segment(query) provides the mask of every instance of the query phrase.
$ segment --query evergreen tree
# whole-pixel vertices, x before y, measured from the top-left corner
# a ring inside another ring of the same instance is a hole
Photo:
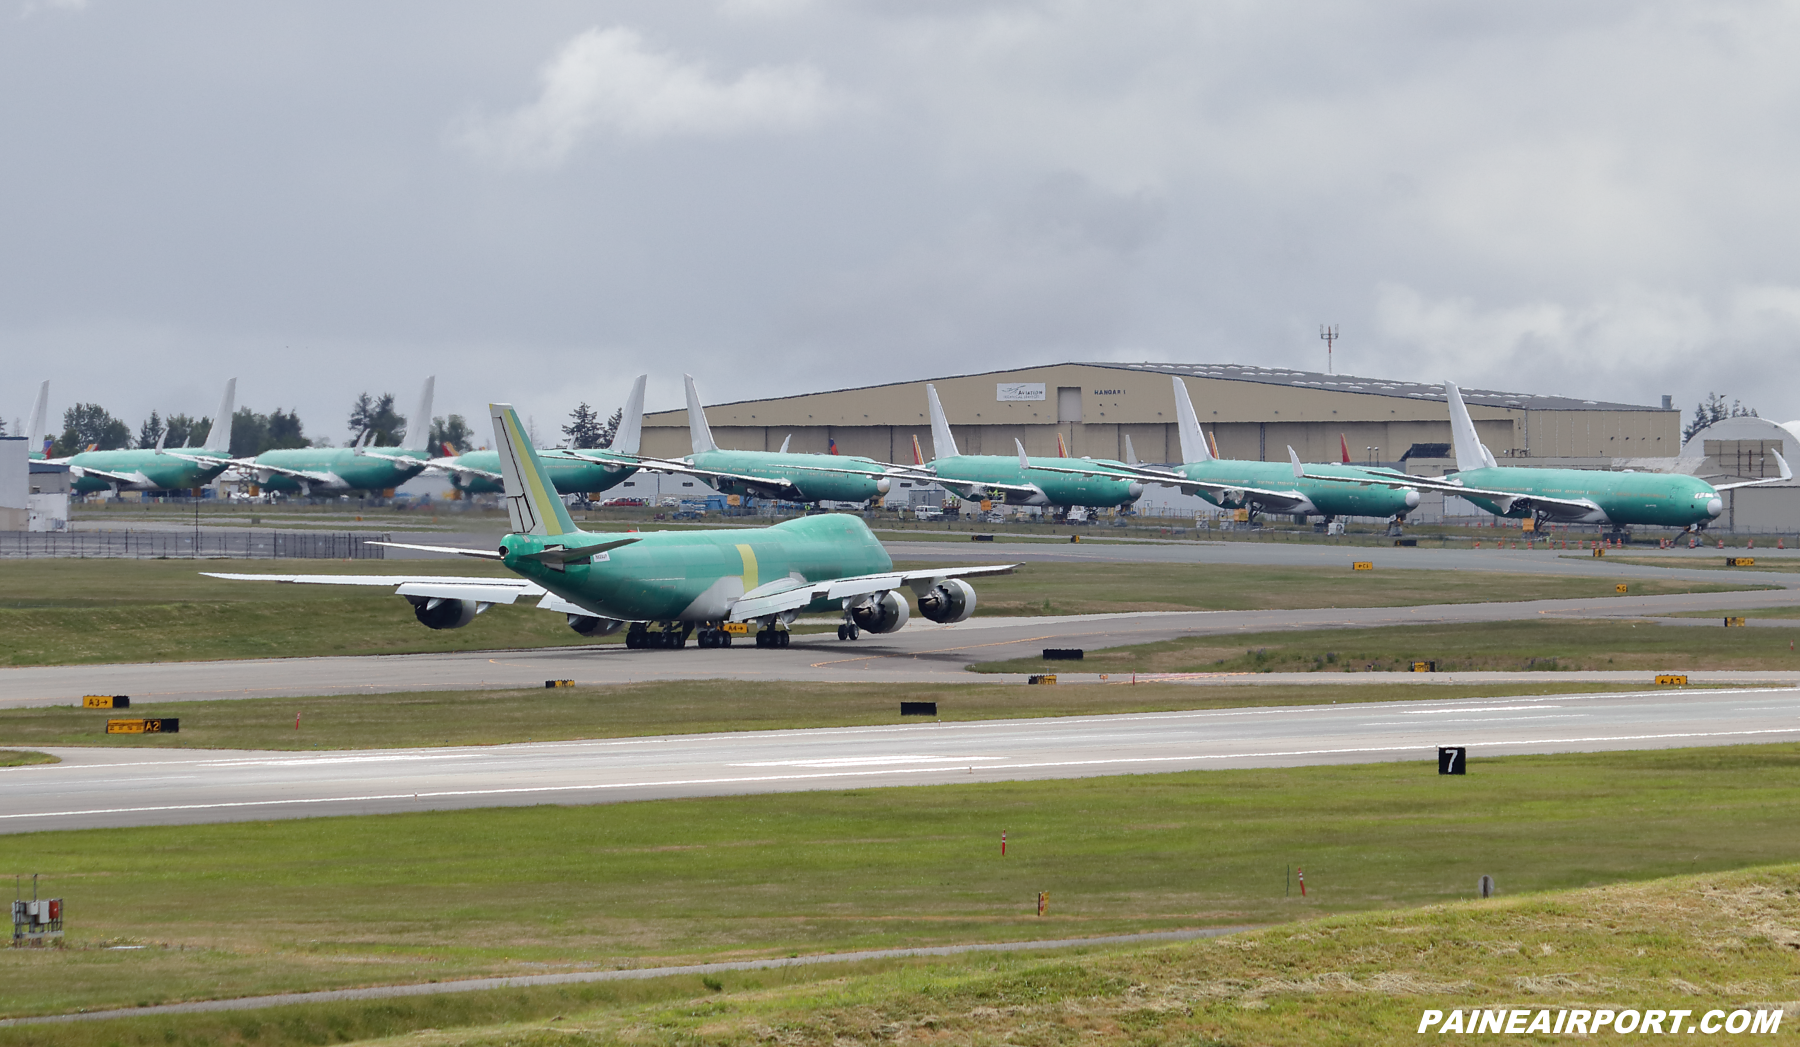
[[[602,426],[600,438],[596,446],[600,448],[611,448],[617,436],[618,430],[622,422],[623,410],[619,407]]]
[[[462,415],[452,414],[447,417],[438,417],[433,419],[429,439],[430,447],[434,454],[440,452],[445,444],[449,444],[454,454],[468,453],[474,447],[473,434]]]
[[[208,418],[195,419],[185,414],[169,415],[163,422],[167,433],[165,447],[175,448],[197,446],[203,444],[210,432],[211,424]]]
[[[354,401],[349,420],[349,426],[353,441],[360,441],[363,434],[372,430],[376,434],[371,446],[398,446],[403,440],[407,431],[404,421],[395,411],[395,394],[388,392],[374,399],[365,391]]]
[[[56,456],[60,457],[84,451],[91,445],[100,450],[129,448],[131,444],[131,431],[126,423],[113,417],[99,404],[77,403],[64,412],[64,432],[57,442]]]
[[[1713,392],[1708,395],[1706,400],[1696,406],[1694,418],[1683,431],[1682,436],[1684,443],[1711,424],[1733,417],[1758,417],[1757,411],[1753,408],[1746,408],[1735,398],[1727,408],[1724,394]]]
[[[268,444],[263,450],[298,448],[310,446],[310,441],[304,436],[303,423],[299,418],[296,410],[285,413],[278,407],[268,416],[267,435]]]
[[[158,442],[164,435],[165,425],[155,409],[141,427],[137,439],[138,446],[144,448],[153,448],[157,446]]]
[[[610,441],[598,416],[586,402],[582,402],[572,411],[570,424],[562,427],[562,431],[569,439],[569,447],[576,449],[589,449],[605,446],[601,442],[604,435]]]

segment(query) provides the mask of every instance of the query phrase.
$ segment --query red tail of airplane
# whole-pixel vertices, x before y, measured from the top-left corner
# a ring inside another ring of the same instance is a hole
[[[835,440],[835,438],[829,438],[828,443],[828,453],[832,455],[838,455],[839,453]]]
[[[1069,457],[1063,435],[1059,432],[1057,435],[1057,457],[1062,458]]]
[[[1221,457],[1216,439],[1216,433],[1209,434],[1212,448],[1212,453],[1214,458],[1217,459]]]
[[[456,457],[457,453],[454,447],[447,441],[441,442],[441,449],[444,457]]]
[[[1350,453],[1348,449],[1346,436],[1340,433],[1341,457],[1341,462],[1346,465],[1351,464]]]
[[[917,434],[912,434],[912,448],[914,461],[914,465],[918,466],[922,466],[925,462],[918,439]]]

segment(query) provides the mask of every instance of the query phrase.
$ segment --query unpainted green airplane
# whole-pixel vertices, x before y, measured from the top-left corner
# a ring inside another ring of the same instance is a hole
[[[1104,459],[1030,458],[1016,439],[1017,456],[993,455],[963,455],[959,450],[933,384],[926,387],[932,429],[933,459],[919,470],[908,470],[910,476],[934,481],[966,499],[1000,500],[1007,504],[1067,509],[1074,507],[1113,507],[1133,504],[1145,491],[1141,480],[1128,475],[1125,463]]]
[[[1699,532],[1724,510],[1719,492],[1791,479],[1793,471],[1777,451],[1780,476],[1716,486],[1696,477],[1668,473],[1515,467],[1502,467],[1480,440],[1457,385],[1447,381],[1445,387],[1450,415],[1457,472],[1449,477],[1418,477],[1380,470],[1366,471],[1377,482],[1461,496],[1494,515],[1533,519],[1537,525],[1550,522],[1609,526],[1616,531],[1634,525],[1677,527]],[[1295,475],[1346,482],[1340,477],[1319,477],[1293,459]]]
[[[1366,473],[1358,467],[1334,464],[1309,466],[1307,476],[1294,476],[1288,464],[1225,459],[1215,456],[1208,447],[1185,383],[1179,376],[1171,376],[1183,463],[1177,470],[1156,469],[1131,462],[1129,468],[1115,473],[1179,489],[1223,508],[1322,517],[1328,522],[1343,515],[1401,519],[1421,501],[1419,491],[1410,487],[1362,486],[1333,482],[1344,478],[1365,479]],[[1128,459],[1135,459],[1127,436]]]
[[[891,633],[907,625],[911,609],[899,589],[911,589],[923,617],[938,623],[961,623],[976,610],[976,593],[965,577],[1010,573],[1016,565],[965,566],[899,571],[860,517],[834,513],[800,518],[763,528],[666,531],[621,535],[582,532],[569,516],[544,465],[509,404],[491,404],[511,530],[495,550],[373,543],[498,561],[519,578],[209,574],[229,580],[388,586],[411,603],[418,621],[435,630],[465,627],[490,606],[535,597],[538,609],[564,613],[572,629],[586,636],[604,636],[628,625],[626,647],[682,647],[697,630],[701,647],[731,646],[731,623],[755,623],[758,647],[788,647],[789,626],[800,613],[842,613],[838,639],[855,640],[862,632]]]
[[[785,440],[781,452],[720,449],[712,436],[692,375],[684,375],[692,453],[678,460],[639,456],[636,460],[644,470],[694,476],[723,493],[800,502],[830,501],[864,503],[887,493],[891,489],[893,469],[866,457],[787,452]]]
[[[407,443],[401,448],[374,448],[367,446],[374,433],[365,433],[357,444],[341,448],[312,447],[268,450],[252,459],[236,459],[231,464],[265,490],[306,495],[362,490],[375,491],[394,488],[425,470],[430,463],[429,439],[435,375],[425,379],[418,408],[407,420]]]
[[[641,434],[643,402],[647,376],[639,375],[622,410],[621,422],[609,449],[540,449],[538,453],[558,492],[565,494],[603,492],[635,474]],[[497,493],[503,489],[503,477],[500,471],[500,452],[496,449],[474,451],[451,457],[432,459],[431,468],[448,474],[453,486],[466,494]]]
[[[209,483],[232,464],[229,447],[236,378],[227,381],[219,408],[204,445],[197,448],[165,449],[161,437],[154,448],[121,449],[106,451],[85,451],[52,462],[69,465],[72,492],[93,493],[108,490],[166,491],[197,488]]]

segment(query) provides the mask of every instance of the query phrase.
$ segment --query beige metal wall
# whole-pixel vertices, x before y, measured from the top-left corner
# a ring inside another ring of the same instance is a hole
[[[1031,455],[1053,455],[1059,432],[1075,456],[1122,458],[1126,434],[1145,461],[1174,461],[1180,458],[1172,385],[1168,374],[1071,364],[933,380],[964,454],[1012,454],[1019,439]],[[1189,376],[1184,379],[1201,421],[1226,457],[1283,461],[1289,444],[1307,461],[1337,461],[1341,433],[1355,461],[1371,456],[1391,462],[1414,443],[1448,443],[1451,438],[1444,401]],[[720,447],[775,451],[790,433],[793,451],[823,452],[834,437],[840,453],[909,463],[914,434],[927,460],[933,456],[924,381],[712,406],[706,412]],[[1679,449],[1680,412],[1656,410],[1536,411],[1470,405],[1479,433],[1496,457],[1612,457],[1674,455]],[[646,415],[643,444],[646,454],[677,455],[690,451],[684,410]],[[1001,402],[995,396],[999,383],[1043,383],[1045,400]],[[1079,390],[1079,421],[1059,421],[1059,390]]]

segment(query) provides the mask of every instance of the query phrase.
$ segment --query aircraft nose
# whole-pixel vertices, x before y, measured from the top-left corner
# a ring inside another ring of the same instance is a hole
[[[1716,518],[1721,514],[1723,506],[1721,498],[1714,497],[1707,502],[1706,506],[1706,510],[1709,516]]]
[[[1404,494],[1404,503],[1409,510],[1417,507],[1420,503],[1421,497],[1419,492],[1415,489],[1407,489]]]

